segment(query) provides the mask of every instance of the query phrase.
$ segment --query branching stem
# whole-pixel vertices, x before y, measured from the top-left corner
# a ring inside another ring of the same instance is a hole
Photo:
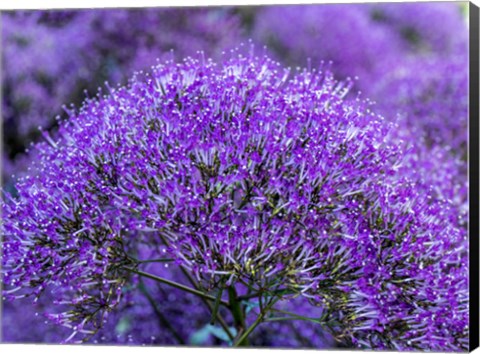
[[[216,298],[212,296],[195,289],[193,289],[184,285],[164,278],[159,277],[155,275],[138,270],[131,268],[125,267],[123,268],[131,272],[150,279],[163,283],[184,291],[198,296],[204,299],[209,300],[215,302]],[[220,304],[227,307],[230,305],[224,301],[220,301]]]

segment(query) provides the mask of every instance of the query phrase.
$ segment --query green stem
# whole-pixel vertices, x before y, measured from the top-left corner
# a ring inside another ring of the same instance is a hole
[[[229,328],[227,324],[221,315],[217,312],[217,320],[220,324],[230,340],[233,342],[235,338]],[[181,268],[186,277],[187,277],[192,284],[195,288],[199,288],[195,281],[185,269]],[[214,311],[213,307],[208,301],[203,298],[202,299],[203,303],[207,306],[211,313]]]
[[[240,333],[244,331],[246,327],[244,314],[242,308],[240,301],[239,301],[235,287],[233,285],[228,288],[230,310],[234,319],[234,323],[238,333]],[[245,337],[241,340],[239,340],[235,346],[248,346],[248,342]]]
[[[268,322],[285,321],[296,321],[294,320],[306,321],[322,325],[322,323],[317,320],[300,316],[291,316],[287,317],[269,317],[264,320]]]
[[[225,321],[221,315],[219,314],[221,313],[217,313],[216,318],[219,323],[231,341],[232,341],[233,343],[234,337]],[[202,298],[203,301],[210,311],[213,312],[214,310],[212,305],[206,300]]]
[[[223,329],[229,338],[232,342],[234,341],[234,337],[232,333],[230,331],[228,326],[223,318],[220,314],[221,313],[217,313],[217,319]],[[182,272],[196,290],[200,289],[200,287],[195,280],[190,274],[188,271],[186,271],[184,267],[180,266],[180,268]],[[201,299],[210,311],[213,312],[213,306],[203,297],[201,297]],[[160,233],[160,236],[165,245],[168,247],[169,243],[165,237]],[[225,305],[222,301],[221,304]],[[227,306],[228,308],[228,303]]]
[[[258,292],[254,293],[240,296],[239,295],[238,300],[248,300],[252,298],[254,298],[259,296],[264,293],[262,292]]]
[[[282,321],[293,320],[299,320],[298,318],[294,317],[268,317],[270,318],[266,318],[265,321],[270,322]]]
[[[306,317],[304,316],[298,315],[294,313],[288,311],[272,308],[271,311],[277,312],[282,314],[289,315],[289,317],[273,317],[265,319],[268,321],[272,321],[293,320],[300,320],[307,321],[318,324],[322,325],[326,325],[326,322],[324,322],[318,319]]]
[[[126,267],[124,269],[144,277],[163,283],[179,289],[184,291],[198,296],[207,300],[216,301],[216,298],[195,289],[190,288],[182,284],[177,283],[173,281],[162,278],[149,273]],[[220,305],[221,304],[228,307],[229,304],[224,301],[220,301]]]
[[[217,297],[213,308],[212,315],[210,323],[213,325],[214,325],[216,320],[220,303],[224,288],[223,287],[223,283],[222,283],[220,288],[218,291]]]
[[[234,341],[234,337],[232,333],[230,331],[228,326],[223,318],[220,314],[221,313],[217,313],[217,320],[229,338],[232,342]],[[196,290],[200,288],[193,277],[182,267],[180,267],[180,268],[185,276]],[[201,299],[210,311],[213,312],[213,307],[205,298],[201,298]]]
[[[258,297],[265,293],[270,294],[274,295],[273,296],[284,293],[285,292],[290,291],[292,290],[285,288],[281,288],[283,289],[278,289],[271,292],[266,291],[262,290],[251,294],[243,295],[238,297],[239,300],[247,300],[256,297]]]
[[[276,299],[272,298],[267,305],[263,311],[261,311],[254,323],[248,328],[234,344],[235,347],[242,346],[243,346],[243,343],[257,326],[262,322],[265,316],[271,308],[279,299]]]
[[[236,347],[243,346],[245,345],[242,345],[253,330],[260,324],[263,319],[263,314],[260,314],[255,321],[242,335],[234,345]]]

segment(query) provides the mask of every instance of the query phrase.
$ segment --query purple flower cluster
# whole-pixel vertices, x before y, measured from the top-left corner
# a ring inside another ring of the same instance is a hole
[[[223,337],[236,345],[244,345],[248,337],[254,343],[262,343],[254,334],[281,318],[273,314],[288,314],[290,320],[312,320],[341,344],[364,348],[407,350],[465,350],[468,346],[468,248],[466,230],[456,217],[457,204],[437,193],[434,186],[404,167],[420,159],[421,152],[399,145],[391,124],[371,111],[369,102],[347,96],[353,83],[336,81],[330,73],[304,69],[292,73],[267,57],[234,55],[218,63],[200,56],[179,62],[168,61],[153,68],[151,73],[134,77],[126,87],[111,89],[108,95],[86,101],[82,108],[61,125],[57,136],[44,132],[45,142],[35,146],[38,156],[29,175],[18,179],[18,198],[6,198],[2,211],[4,296],[7,300],[26,297],[37,299],[47,294],[59,308],[45,315],[50,321],[68,328],[71,334],[66,340],[86,340],[99,333],[109,317],[128,303],[128,285],[141,293],[145,261],[155,259],[185,273],[167,272],[166,277],[194,287],[190,292],[202,296],[209,314],[224,327]],[[313,319],[289,311],[297,301],[318,306]],[[174,301],[174,291],[153,302],[161,305]],[[202,325],[203,309],[185,320]],[[141,316],[146,307],[137,302],[135,311]],[[316,335],[314,328],[306,327],[307,338]],[[119,319],[120,330],[129,324]],[[161,274],[157,264],[150,272]],[[240,299],[258,299],[248,304]]]
[[[31,141],[36,141],[40,134],[38,128],[49,129],[56,125],[55,120],[56,115],[65,116],[63,105],[72,103],[78,106],[84,99],[86,94],[93,95],[106,80],[112,84],[123,83],[137,70],[149,69],[157,59],[168,57],[182,58],[202,50],[209,57],[218,57],[221,53],[239,42],[241,31],[237,17],[224,8],[182,9],[159,8],[153,9],[125,10],[42,11],[2,12],[3,110],[5,141],[5,159],[4,177],[7,182],[13,173],[23,171],[22,154]]]

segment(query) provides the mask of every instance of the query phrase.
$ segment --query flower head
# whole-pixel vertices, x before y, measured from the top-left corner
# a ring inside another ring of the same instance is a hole
[[[87,101],[79,112],[62,124],[58,136],[45,135],[47,142],[36,145],[39,156],[33,173],[18,182],[19,197],[4,203],[4,266],[7,297],[38,296],[48,287],[58,304],[67,306],[63,313],[48,315],[51,320],[72,329],[72,334],[93,332],[102,325],[105,315],[119,305],[123,286],[132,279],[130,271],[139,265],[135,255],[148,246],[151,256],[167,256],[184,269],[207,291],[225,284],[230,287],[264,289],[287,300],[299,295],[324,308],[322,317],[338,340],[363,347],[409,349],[465,348],[467,338],[468,279],[465,265],[466,235],[446,217],[451,205],[417,190],[417,181],[400,171],[407,155],[391,138],[391,125],[370,110],[368,102],[345,99],[351,83],[336,81],[330,73],[307,69],[293,74],[267,57],[234,56],[218,64],[211,60],[188,58],[180,63],[169,61],[155,67],[150,75],[133,78],[128,86],[110,90],[109,95]],[[452,315],[453,322],[447,332],[440,319]]]

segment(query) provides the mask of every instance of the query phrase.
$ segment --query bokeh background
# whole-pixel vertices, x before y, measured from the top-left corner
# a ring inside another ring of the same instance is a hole
[[[438,3],[327,4],[317,5],[171,8],[46,11],[17,11],[1,13],[3,155],[2,160],[3,189],[14,194],[14,180],[28,172],[29,161],[36,158],[31,146],[42,139],[42,131],[54,134],[60,120],[67,119],[69,111],[78,109],[83,101],[108,92],[109,87],[127,84],[129,78],[147,71],[158,61],[199,55],[219,61],[232,54],[233,49],[270,55],[286,66],[315,68],[332,71],[339,80],[353,80],[352,98],[359,97],[371,99],[371,108],[397,124],[398,142],[417,151],[415,160],[406,161],[406,166],[423,178],[426,185],[434,185],[439,195],[454,202],[458,210],[459,224],[466,226],[467,215],[468,73],[468,17],[466,3]],[[225,333],[209,325],[209,313],[195,297],[151,283],[137,289],[149,288],[151,292],[133,291],[128,293],[119,311],[110,315],[103,330],[92,339],[93,343],[161,345],[225,345]],[[68,330],[46,323],[41,314],[54,305],[46,297],[33,304],[30,299],[3,303],[2,325],[4,342],[59,342],[68,335]],[[252,336],[252,345],[260,346],[328,348],[338,346],[322,329],[312,323],[264,323]],[[312,316],[318,310],[305,301],[298,300],[290,305],[297,312]],[[151,272],[182,281],[180,274],[152,265]],[[160,314],[154,304],[162,304]]]

